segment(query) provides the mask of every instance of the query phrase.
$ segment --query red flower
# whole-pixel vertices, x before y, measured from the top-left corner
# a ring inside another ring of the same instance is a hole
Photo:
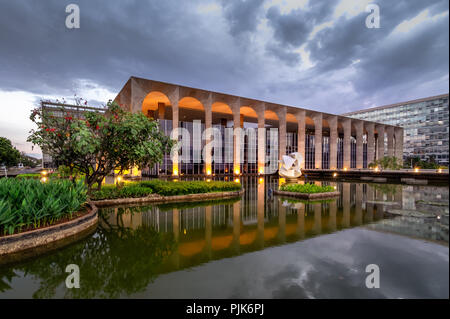
[[[46,131],[49,131],[49,128],[46,128]]]
[[[50,132],[54,132],[55,130],[55,128],[50,129]]]
[[[97,125],[96,128],[97,131],[99,129],[99,125]]]

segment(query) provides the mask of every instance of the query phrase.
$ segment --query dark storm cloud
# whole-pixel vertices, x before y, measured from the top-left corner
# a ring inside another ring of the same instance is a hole
[[[234,71],[230,66],[239,62],[241,67],[243,63],[232,47],[226,45],[226,39],[216,38],[200,18],[196,10],[196,2],[140,1],[112,2],[77,1],[81,14],[80,29],[66,29],[64,22],[66,17],[65,8],[66,2],[60,1],[20,1],[2,2],[0,13],[0,36],[2,47],[0,54],[2,73],[0,80],[0,88],[11,90],[19,89],[37,93],[64,94],[65,90],[74,91],[75,79],[89,79],[116,92],[124,84],[130,75],[146,77],[164,81],[179,82],[189,85],[201,86],[212,81],[219,73],[225,88]]]
[[[376,1],[381,10],[381,29],[367,29],[364,23],[368,13],[364,12],[352,17],[343,16],[336,18],[332,15],[340,1],[311,1],[303,8],[284,11],[267,0],[227,1],[107,1],[72,1],[81,7],[81,29],[71,31],[65,27],[65,7],[69,2],[53,0],[39,1],[1,1],[0,8],[0,90],[22,90],[38,94],[71,95],[79,89],[79,79],[85,79],[116,93],[131,75],[263,99],[335,113],[339,113],[361,107],[364,103],[384,104],[441,93],[448,84],[448,15],[435,21],[426,21],[413,32],[397,35],[390,35],[399,24],[416,16],[426,8],[431,16],[448,11],[448,0],[423,0]],[[299,68],[308,62],[296,51],[303,44],[313,66],[305,70]],[[332,26],[320,30],[312,40],[309,36],[316,26],[332,21]],[[219,9],[203,14],[198,6],[214,4]],[[273,31],[273,35],[259,33],[265,28],[257,28],[262,22]]]
[[[282,15],[278,7],[270,7],[267,12],[266,16],[269,22],[269,25],[274,29],[274,36],[282,45],[298,47],[306,40],[314,25],[310,22],[311,18],[307,18],[306,12],[300,10],[296,10],[291,13],[292,14]]]
[[[262,6],[265,1],[259,0],[235,0],[231,1],[227,0],[222,0],[222,5],[224,9],[224,15],[227,20],[229,24],[230,32],[233,35],[239,35],[246,32],[251,32],[255,31],[262,11]]]
[[[290,66],[294,67],[300,63],[301,59],[300,55],[296,52],[288,51],[278,44],[271,42],[273,43],[268,43],[265,48],[268,53],[276,57],[282,61],[289,66]]]

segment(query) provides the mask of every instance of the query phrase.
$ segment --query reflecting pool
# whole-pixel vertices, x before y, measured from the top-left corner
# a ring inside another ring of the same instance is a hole
[[[0,298],[221,298],[449,298],[448,208],[449,188],[445,187],[320,181],[314,183],[332,185],[342,194],[334,199],[318,201],[304,201],[275,196],[271,193],[281,182],[276,178],[243,177],[241,181],[246,189],[241,198],[218,201],[104,208],[100,212],[100,221],[97,229],[80,241],[38,257],[0,267]],[[68,264],[77,264],[80,270],[80,289],[67,289],[64,283],[68,274],[64,271]],[[380,268],[380,288],[366,288],[366,267],[374,263]],[[411,211],[426,214],[423,218],[407,216]]]

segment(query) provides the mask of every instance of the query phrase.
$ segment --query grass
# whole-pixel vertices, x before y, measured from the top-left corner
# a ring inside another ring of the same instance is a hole
[[[331,186],[320,186],[315,184],[311,184],[307,183],[308,184],[285,184],[280,187],[280,191],[292,192],[299,193],[304,193],[308,194],[317,193],[334,192],[336,190]]]
[[[39,180],[31,179],[0,178],[0,235],[9,235],[26,230],[30,230],[51,225],[63,219],[72,218],[73,213],[79,211],[87,201],[87,189],[81,182],[74,185],[71,181],[65,180],[51,180],[46,183],[41,183]]]
[[[100,191],[95,191],[91,196],[91,200],[98,200],[124,198],[131,198],[144,197],[153,194],[158,194],[162,196],[170,196],[217,192],[236,191],[241,190],[241,184],[234,182],[212,181],[165,181],[155,179],[155,180],[136,182],[128,182],[118,188],[116,185],[104,185]]]

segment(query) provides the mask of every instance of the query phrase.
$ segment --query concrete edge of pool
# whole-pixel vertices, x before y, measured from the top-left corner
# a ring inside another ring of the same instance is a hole
[[[292,192],[275,190],[273,195],[280,195],[285,196],[294,197],[302,199],[323,199],[332,198],[336,197],[340,195],[339,191],[332,192],[312,193],[304,193]]]
[[[114,206],[119,205],[127,204],[162,203],[183,202],[198,201],[205,201],[214,199],[231,198],[241,196],[245,190],[241,189],[240,191],[222,192],[204,193],[183,195],[167,196],[163,196],[156,194],[152,194],[146,197],[135,198],[131,198],[109,199],[105,200],[91,201],[91,203],[98,207]]]
[[[74,241],[72,240],[80,237],[76,235],[79,235],[86,232],[98,224],[98,210],[96,206],[88,202],[88,213],[66,222],[50,226],[8,236],[0,237],[0,255],[1,259],[0,264],[6,263],[21,258],[17,258],[17,254],[30,255],[36,255],[30,251],[41,251],[37,248],[45,247],[47,251],[49,247],[58,242],[56,246],[60,247]],[[10,258],[6,258],[9,256],[14,256]]]

